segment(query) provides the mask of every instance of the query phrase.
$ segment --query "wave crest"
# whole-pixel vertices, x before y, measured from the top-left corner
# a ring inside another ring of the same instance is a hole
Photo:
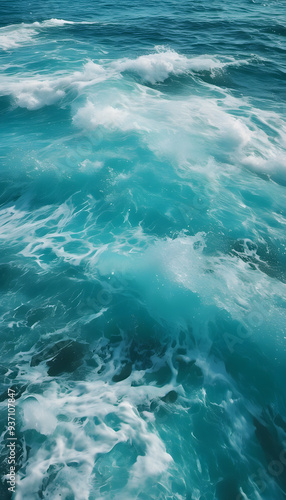
[[[159,83],[164,81],[172,75],[178,76],[192,72],[210,71],[221,70],[228,66],[233,65],[248,64],[248,60],[240,60],[238,61],[231,57],[225,57],[219,58],[215,56],[203,55],[189,58],[163,46],[155,47],[156,52],[151,54],[139,56],[135,59],[124,58],[113,63],[114,68],[121,73],[126,71],[135,72],[144,81],[153,84]]]

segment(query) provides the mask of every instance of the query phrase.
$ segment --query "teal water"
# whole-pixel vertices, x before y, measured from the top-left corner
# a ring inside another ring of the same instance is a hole
[[[281,500],[286,496],[286,414],[285,409],[286,255],[285,251],[286,127],[285,121],[286,37],[285,1],[266,0],[210,1],[80,1],[50,0],[44,2],[18,0],[0,3],[0,87],[1,139],[0,216],[1,366],[1,499],[8,499],[7,389],[12,387],[16,394],[17,470],[16,500]]]

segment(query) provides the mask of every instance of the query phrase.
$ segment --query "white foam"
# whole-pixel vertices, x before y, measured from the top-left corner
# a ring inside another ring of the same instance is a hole
[[[55,104],[65,96],[66,91],[72,87],[80,91],[84,88],[103,81],[109,76],[101,66],[89,60],[83,67],[83,71],[76,71],[69,75],[65,75],[59,74],[49,78],[32,77],[28,78],[24,76],[12,77],[3,77],[0,86],[0,95],[12,95],[17,106],[33,110],[39,109],[44,106]]]
[[[202,454],[198,455],[201,443],[194,438],[187,413],[194,403],[207,413],[210,425],[225,421],[226,425],[220,429],[233,452],[245,459],[244,453],[249,431],[248,422],[244,417],[243,399],[234,397],[232,379],[226,372],[222,364],[212,363],[210,356],[202,357],[201,346],[195,354],[198,366],[206,369],[207,387],[211,387],[210,396],[204,386],[200,391],[193,390],[184,397],[184,407],[177,404],[169,409],[164,405],[167,421],[157,421],[156,411],[150,419],[147,411],[138,412],[137,405],[148,407],[152,401],[158,401],[174,388],[180,393],[184,392],[182,387],[145,385],[133,384],[145,374],[133,371],[129,378],[115,384],[111,380],[114,370],[114,359],[120,359],[120,352],[106,363],[105,370],[100,376],[92,371],[86,374],[87,380],[69,380],[62,377],[54,379],[45,376],[45,370],[39,366],[31,368],[29,364],[31,353],[21,353],[21,380],[31,388],[31,383],[38,385],[43,393],[33,396],[24,394],[18,401],[20,430],[24,433],[25,441],[30,446],[31,433],[26,431],[33,431],[31,448],[24,468],[18,472],[15,500],[34,497],[40,490],[48,498],[60,498],[59,494],[87,500],[93,495],[99,499],[114,498],[131,500],[143,492],[159,499],[159,491],[155,485],[163,485],[165,496],[173,496],[173,482],[179,473],[183,483],[192,471],[193,487],[199,487],[207,462]],[[175,425],[174,432],[179,432],[180,426],[191,429],[188,437],[181,435],[182,463],[176,465],[169,449],[177,450],[166,436],[171,425]],[[185,453],[184,439],[192,449],[192,453]],[[111,490],[106,491],[101,487],[112,480]],[[214,380],[220,389],[214,395],[213,386]],[[120,475],[121,469],[124,473],[122,485]]]
[[[15,49],[21,46],[28,45],[35,43],[35,37],[41,33],[41,31],[47,28],[60,27],[68,25],[79,24],[95,24],[95,22],[84,22],[86,21],[75,22],[67,20],[53,18],[41,22],[27,23],[23,23],[15,25],[11,25],[1,28],[0,29],[0,48],[4,50]]]
[[[129,117],[128,112],[123,109],[112,107],[114,106],[108,106],[101,108],[96,106],[89,102],[77,112],[73,119],[73,123],[78,127],[82,128],[93,129],[100,125],[110,129],[133,130],[131,129],[135,126],[129,122]]]
[[[114,62],[113,65],[119,72],[129,71],[137,73],[144,81],[153,84],[164,81],[168,78],[173,75],[177,76],[191,72],[211,71],[212,73],[216,70],[221,70],[230,65],[235,65],[248,64],[248,60],[236,60],[233,58],[224,57],[220,59],[218,57],[205,55],[188,58],[186,56],[179,54],[176,51],[163,47],[156,47],[156,52],[151,54],[140,56],[135,59],[130,59],[126,58]]]
[[[154,84],[157,82],[162,82],[172,74],[179,75],[185,73],[188,69],[188,59],[172,50],[167,50],[163,52],[160,51],[154,54],[140,56],[136,59],[123,59],[115,62],[114,66],[118,71],[122,72],[127,70],[134,71],[140,75],[143,80]]]
[[[278,151],[271,147],[268,152],[268,157],[264,157],[260,155],[251,154],[243,159],[243,165],[254,172],[259,174],[268,176],[279,183],[282,181],[286,185],[286,154],[281,151]]]
[[[0,48],[4,50],[14,49],[20,47],[20,46],[29,44],[33,42],[34,37],[38,34],[37,30],[31,27],[28,28],[20,25],[20,27],[8,27],[0,28]]]
[[[97,268],[103,276],[112,268],[116,274],[121,272],[125,275],[136,276],[136,284],[142,295],[151,315],[155,315],[178,324],[183,317],[188,324],[195,317],[198,324],[200,315],[199,311],[214,310],[223,310],[235,320],[246,326],[252,339],[260,343],[262,339],[262,333],[255,325],[255,321],[259,321],[258,328],[263,318],[263,342],[270,348],[275,349],[272,339],[267,333],[271,326],[271,322],[282,325],[285,320],[285,313],[279,299],[283,290],[286,291],[286,285],[270,277],[260,270],[251,268],[248,262],[228,253],[215,256],[209,255],[203,251],[206,245],[205,234],[199,233],[194,236],[187,236],[183,234],[175,239],[166,238],[149,244],[145,250],[123,256],[119,244],[117,252],[114,246],[111,255],[108,250],[96,264]],[[179,300],[180,290],[190,291],[189,300]],[[198,335],[201,342],[204,328],[204,312]],[[252,319],[250,305],[255,313]],[[269,302],[271,302],[271,314],[268,308]],[[160,290],[160,298],[158,301],[158,290]],[[116,254],[116,259],[112,256]]]
[[[111,130],[133,131],[144,132],[141,136],[150,149],[158,155],[174,159],[181,163],[189,158],[193,159],[193,164],[197,162],[208,161],[210,155],[214,155],[222,153],[235,154],[238,159],[238,153],[250,143],[253,134],[246,121],[231,115],[228,111],[231,103],[223,95],[222,106],[217,99],[192,96],[181,100],[171,101],[158,92],[146,93],[143,86],[138,85],[131,94],[121,91],[115,94],[108,92],[102,93],[98,102],[90,100],[76,112],[73,121],[76,126],[85,129],[92,130],[100,125]],[[206,134],[208,138],[208,148],[204,146]]]
[[[233,174],[233,170],[245,167],[255,172],[267,175],[277,182],[285,183],[286,173],[285,164],[286,134],[286,124],[277,113],[264,111],[250,106],[246,100],[232,97],[226,92],[216,89],[216,97],[212,96],[211,85],[207,95],[185,96],[181,99],[171,100],[162,93],[148,89],[142,85],[135,85],[132,91],[119,90],[115,93],[110,89],[100,91],[96,100],[91,94],[85,105],[78,109],[73,118],[74,124],[79,128],[91,130],[101,126],[108,130],[137,131],[145,145],[160,158],[167,158],[178,165],[178,170],[183,174],[184,164],[186,176],[192,170],[200,173],[203,168],[206,176],[212,177],[212,182],[219,181],[219,177]],[[274,139],[268,135],[267,130],[271,130]],[[217,167],[223,163],[225,168]],[[239,112],[243,107],[244,113]]]
[[[128,488],[132,490],[137,488],[151,478],[158,476],[168,469],[169,466],[173,459],[166,451],[164,444],[157,435],[148,431],[147,423],[137,414],[134,411],[130,403],[125,402],[120,405],[120,414],[128,425],[128,429],[132,428],[132,435],[130,436],[133,442],[144,440],[146,451],[144,455],[139,455],[135,463],[132,467],[130,473],[130,478],[128,484]]]
[[[40,433],[44,435],[48,435],[52,433],[56,429],[57,421],[51,409],[48,401],[40,395],[37,395],[37,397],[31,397],[25,398],[23,406],[23,430],[33,429]]]
[[[75,22],[61,19],[51,18],[53,19],[51,19],[37,23],[38,22],[32,23],[36,26],[43,27],[55,27],[67,25],[71,25],[76,24]]]
[[[47,105],[51,105],[56,103],[59,100],[64,97],[65,93],[63,90],[56,89],[49,82],[33,81],[18,87],[20,89],[15,91],[16,97],[16,101],[19,107],[26,108],[29,110],[35,110]]]
[[[44,479],[53,468],[59,467],[57,481],[51,481],[47,490],[52,497],[56,498],[56,489],[61,477],[61,492],[66,488],[78,498],[89,499],[91,486],[100,499],[100,486],[97,481],[93,483],[95,466],[98,467],[97,475],[114,473],[114,464],[109,461],[108,455],[118,443],[126,443],[127,450],[133,443],[145,452],[139,456],[129,473],[129,481],[122,490],[122,498],[132,497],[133,490],[143,487],[150,477],[158,479],[162,474],[166,474],[172,458],[166,451],[165,447],[148,418],[148,424],[137,412],[136,405],[156,397],[162,397],[168,388],[159,388],[152,386],[132,387],[133,373],[129,379],[117,384],[109,383],[113,372],[104,379],[96,377],[87,382],[71,382],[68,389],[65,383],[61,388],[60,381],[50,381],[46,384],[42,395],[23,397],[20,404],[22,412],[22,431],[33,430],[48,437],[49,445],[41,444],[33,449],[26,465],[25,473],[19,471],[16,497],[18,500],[34,494],[41,489]],[[115,415],[120,423],[117,431],[103,421],[110,415]],[[106,465],[101,473],[96,459],[105,454],[107,455]],[[41,368],[36,366],[38,384],[43,376]],[[28,371],[25,376],[35,378],[35,373]],[[59,417],[63,414],[66,416],[64,421]],[[71,467],[71,463],[77,464],[77,468]],[[69,476],[69,467],[73,473]],[[97,425],[93,420],[96,415]],[[60,472],[63,466],[63,474]]]
[[[95,161],[93,162],[87,159],[81,162],[81,164],[82,170],[87,171],[96,171],[100,170],[104,167],[104,163],[101,161]]]
[[[34,22],[33,25],[36,26],[44,28],[49,27],[55,27],[69,25],[93,25],[98,23],[98,21],[73,21],[61,19],[54,18],[40,22]]]

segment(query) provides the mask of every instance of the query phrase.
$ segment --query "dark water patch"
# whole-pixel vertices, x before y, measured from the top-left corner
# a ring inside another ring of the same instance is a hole
[[[130,42],[133,40],[136,45],[151,43],[156,44],[156,42],[160,44],[171,42],[168,31],[164,29],[164,25],[156,27],[157,29],[150,24],[151,23],[141,25],[137,20],[131,23],[125,20],[125,23],[117,22],[99,23],[95,25],[86,26],[82,28],[78,26],[69,28],[70,31],[76,30],[77,39],[81,41],[90,41],[93,36],[99,44],[112,45],[120,44],[121,53],[123,53],[130,49]]]
[[[201,387],[204,380],[204,376],[202,371],[200,367],[196,365],[196,360],[190,359],[186,356],[178,354],[175,358],[175,365],[178,371],[177,378],[177,382],[185,387]]]
[[[270,423],[254,417],[253,421],[255,428],[255,435],[265,455],[267,463],[267,473],[275,479],[286,495],[286,475],[285,456],[286,452],[285,445],[285,441],[282,443],[274,426]]]
[[[167,344],[161,343],[159,339],[153,338],[153,341],[144,341],[144,337],[142,340],[132,340],[129,351],[129,355],[131,360],[135,365],[137,370],[147,370],[153,366],[153,362],[152,357],[155,356],[161,358],[163,358],[167,348]]]
[[[12,500],[12,497],[13,493],[8,491],[8,485],[1,481],[0,482],[0,498],[3,500]]]
[[[269,377],[269,370],[271,370],[268,358],[256,349],[255,346],[248,343],[248,348],[239,349],[234,353],[228,356],[225,360],[225,366],[228,373],[234,378],[243,394],[247,392],[249,399],[253,399],[261,403],[267,398],[271,399],[271,397],[275,391],[275,383],[273,379]],[[253,361],[255,358],[255,371],[253,368]]]
[[[58,141],[62,137],[66,137],[68,132],[74,134],[74,129],[71,125],[70,120],[70,110],[64,107],[64,100],[73,96],[69,95],[62,100],[62,106],[59,106],[59,102],[45,106],[44,103],[39,102],[39,109],[28,109],[17,105],[17,101],[13,96],[9,96],[10,108],[8,108],[5,117],[6,127],[2,122],[0,130],[5,133],[9,130],[10,143],[16,147],[18,146],[29,152],[33,151],[34,145],[34,141],[45,140],[49,141],[56,137]],[[20,122],[25,124],[25,129],[24,133],[26,137],[26,141],[19,142],[20,137],[17,133]],[[51,144],[43,142],[42,148]],[[42,156],[40,152],[39,158]]]
[[[117,319],[117,325],[120,330],[125,333],[126,340],[130,341],[131,346],[133,340],[134,344],[131,350],[137,350],[145,349],[148,344],[151,349],[155,350],[165,344],[165,340],[169,333],[156,319],[152,317],[144,306],[139,303],[139,296],[134,295],[134,298],[127,297],[123,304],[122,300],[115,304],[112,311],[113,317]]]
[[[148,384],[156,382],[154,383],[160,387],[162,387],[166,385],[171,382],[172,376],[172,371],[168,363],[166,362],[161,364],[163,365],[158,369],[156,369],[156,366],[151,369],[153,370],[146,372],[144,378]]]
[[[233,478],[226,478],[222,480],[217,484],[216,489],[216,494],[217,500],[239,500],[237,499],[241,496],[240,493],[239,486],[236,478],[232,477]]]
[[[278,23],[276,25],[268,26],[264,28],[264,32],[266,33],[278,35],[284,37],[286,37],[286,26]]]
[[[230,88],[228,89],[236,88],[237,86],[236,82],[232,79],[228,70],[226,69],[218,69],[213,70],[209,70],[198,71],[194,73],[196,73],[196,77],[203,81],[203,82],[223,88]]]
[[[241,93],[246,94],[255,99],[260,99],[263,93],[266,102],[268,101],[270,107],[273,109],[273,101],[284,102],[284,81],[285,77],[282,71],[272,62],[256,61],[254,60],[247,65],[243,65],[242,69],[234,66],[228,68],[227,73],[230,79],[230,87],[236,96],[240,97]],[[229,86],[227,80],[225,86]],[[264,57],[268,57],[266,53]],[[214,82],[215,84],[216,77],[215,76]]]
[[[143,343],[139,344],[133,341],[132,341],[129,352],[130,358],[136,367],[136,369],[141,370],[141,369],[145,370],[152,367],[153,363],[151,359],[154,354],[154,350],[147,344],[147,345]]]
[[[7,291],[13,289],[13,288],[18,280],[19,280],[23,273],[22,269],[12,264],[6,264],[2,263],[4,264],[0,264],[0,290]]]
[[[111,345],[112,346],[114,346],[122,342],[125,335],[124,334],[120,329],[118,326],[116,321],[112,319],[110,319],[110,320],[106,322],[104,330],[104,335]]]
[[[174,390],[170,390],[165,396],[161,398],[163,402],[170,404],[174,403],[176,402],[178,398],[178,393]]]
[[[11,102],[9,96],[5,95],[6,96],[0,96],[0,117],[1,115],[2,114],[6,116],[6,114],[11,108]]]
[[[215,359],[221,361],[225,367],[227,372],[234,380],[237,385],[238,390],[248,399],[262,405],[267,401],[271,401],[279,386],[279,378],[275,376],[275,371],[278,366],[278,360],[274,362],[267,349],[262,349],[257,343],[257,339],[259,335],[265,335],[264,327],[260,312],[254,308],[247,311],[243,324],[230,318],[222,314],[218,315],[215,321],[209,323],[208,327],[210,337],[213,343],[209,354]],[[256,314],[258,323],[253,323],[256,319]],[[269,373],[273,374],[270,378]]]
[[[142,221],[142,228],[146,234],[151,234],[158,237],[158,238],[162,238],[168,236],[170,237],[172,234],[172,227],[170,219],[159,212],[155,210],[149,209],[141,216],[143,216]]]
[[[49,376],[56,376],[65,373],[74,372],[82,363],[83,358],[88,351],[87,345],[73,340],[64,340],[58,342],[51,347],[46,348],[32,357],[30,364],[31,367],[38,366],[41,362],[46,361],[47,366],[49,367],[48,372]]]
[[[37,323],[41,321],[51,314],[49,314],[49,310],[47,308],[38,308],[30,310],[27,316],[27,325],[30,327],[34,326]]]
[[[286,421],[280,414],[276,414],[274,418],[274,423],[283,430],[286,435]]]
[[[57,355],[61,350],[62,349],[68,345],[72,342],[68,339],[66,340],[60,341],[53,345],[54,346],[48,347],[46,348],[35,355],[32,356],[30,364],[31,367],[37,366],[43,361],[45,361]]]
[[[273,460],[278,458],[281,452],[284,448],[282,442],[280,441],[278,433],[275,427],[268,417],[265,418],[265,412],[263,416],[259,419],[254,416],[253,421],[255,427],[255,431],[256,437],[260,444],[267,458]]]
[[[114,382],[118,382],[122,381],[126,379],[131,375],[132,371],[132,363],[127,362],[127,363],[123,365],[119,372],[112,377],[112,379]]]
[[[49,367],[48,371],[48,375],[52,376],[56,376],[65,373],[70,373],[75,371],[82,364],[82,360],[87,350],[87,346],[76,341],[72,341],[72,342],[61,349],[57,355],[51,360],[46,363]]]
[[[20,369],[17,367],[13,368],[13,367],[8,368],[4,367],[0,367],[2,368],[1,371],[3,373],[5,380],[12,381],[13,381],[18,377]]]

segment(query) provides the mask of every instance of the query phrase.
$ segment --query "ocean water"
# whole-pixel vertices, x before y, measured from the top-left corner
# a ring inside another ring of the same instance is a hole
[[[285,397],[286,279],[286,134],[285,111],[286,51],[286,3],[281,0],[180,0],[151,1],[79,0],[13,1],[0,1],[0,77],[1,151],[0,202],[1,380],[0,407],[1,429],[1,499],[34,500],[278,500],[286,496],[286,401]],[[16,492],[9,491],[9,441],[7,401],[9,387],[16,397]]]

